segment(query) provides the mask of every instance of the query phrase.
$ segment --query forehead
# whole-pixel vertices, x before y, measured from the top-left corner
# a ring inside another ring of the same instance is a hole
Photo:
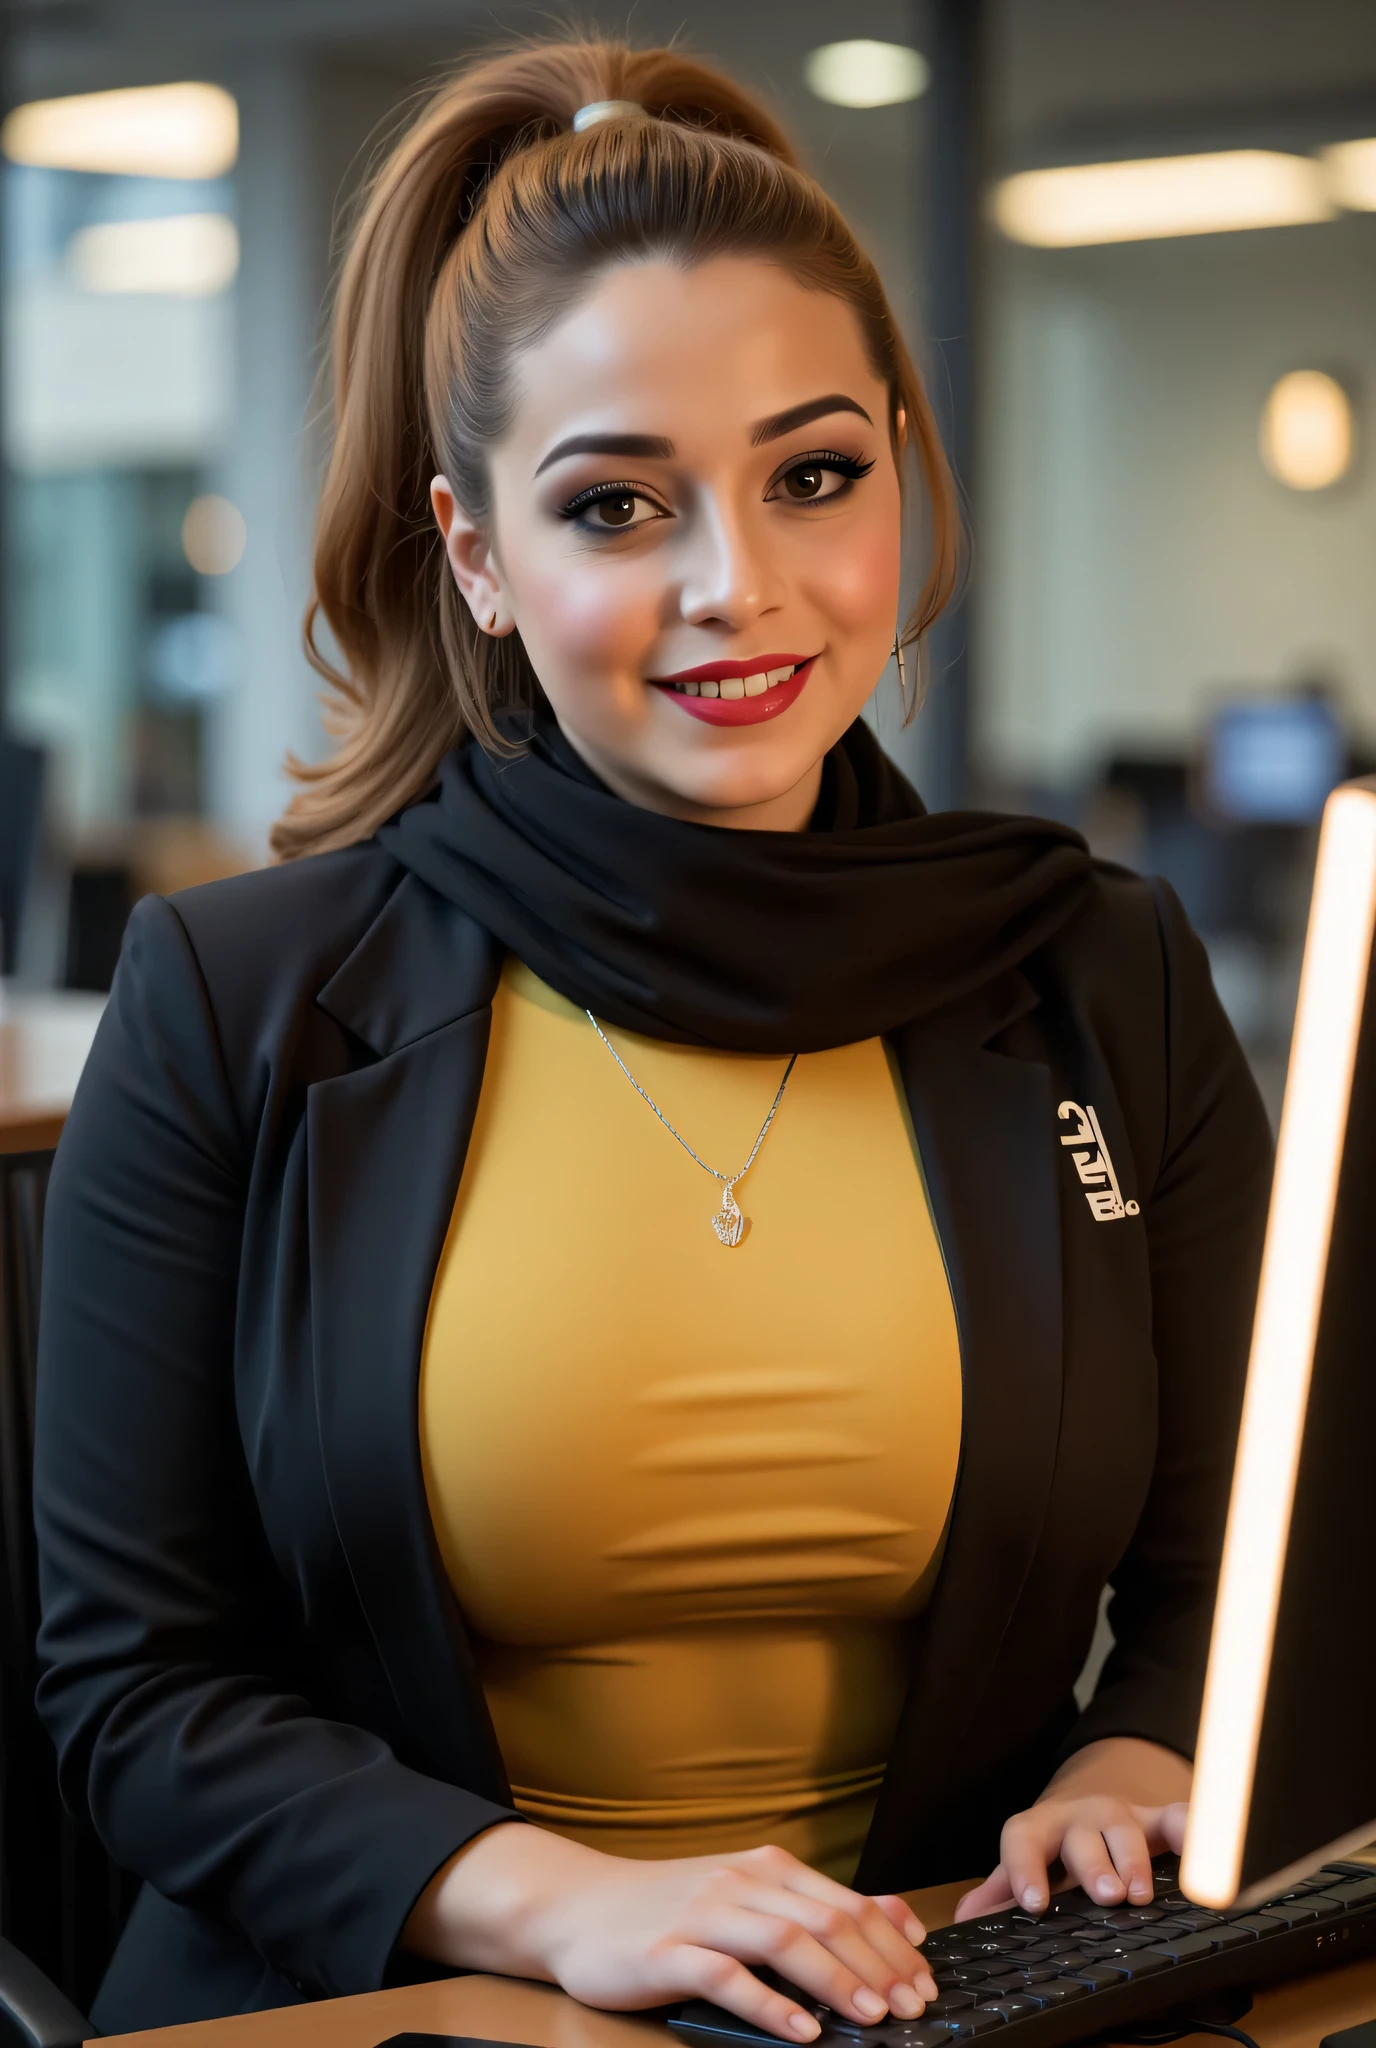
[[[871,368],[854,312],[835,296],[807,290],[776,265],[757,259],[729,257],[686,268],[665,262],[620,263],[600,277],[586,296],[513,366],[517,407],[504,445],[531,453],[580,425],[592,423],[666,435],[686,450],[696,438],[740,435],[747,444],[752,423],[824,392],[843,391],[865,404],[877,424],[884,410],[883,385]]]

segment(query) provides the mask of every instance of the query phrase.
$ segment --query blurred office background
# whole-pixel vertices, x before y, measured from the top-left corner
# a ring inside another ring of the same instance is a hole
[[[647,41],[678,34],[768,93],[875,253],[927,367],[969,494],[974,547],[970,598],[935,639],[929,702],[909,733],[885,710],[880,730],[933,802],[1024,806],[1069,819],[1105,854],[1170,876],[1208,940],[1217,982],[1274,1104],[1288,1036],[1317,814],[1333,780],[1376,759],[1376,485],[1368,452],[1376,371],[1376,6],[1349,0],[769,0],[582,0],[576,18]],[[0,745],[0,903],[6,971],[31,985],[106,986],[130,900],[259,861],[286,791],[282,760],[326,745],[299,640],[323,425],[314,388],[339,220],[388,124],[455,60],[502,29],[548,26],[551,8],[470,0],[10,0],[2,40],[3,741]]]

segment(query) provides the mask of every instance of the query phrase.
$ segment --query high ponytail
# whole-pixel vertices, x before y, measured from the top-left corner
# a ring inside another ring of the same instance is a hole
[[[760,106],[726,77],[676,52],[579,40],[530,43],[466,68],[434,97],[374,178],[338,283],[333,343],[334,445],[320,499],[312,595],[304,623],[307,658],[329,686],[326,721],[338,744],[326,762],[288,764],[302,787],[272,832],[273,851],[284,859],[361,840],[427,785],[442,754],[466,734],[497,747],[496,713],[534,700],[538,685],[516,633],[496,640],[480,632],[453,584],[429,501],[430,480],[441,471],[472,518],[489,512],[485,454],[511,416],[510,360],[569,310],[608,261],[651,253],[692,264],[723,254],[756,254],[782,264],[802,285],[838,296],[854,309],[873,367],[889,388],[892,429],[902,412],[924,485],[930,526],[928,571],[904,639],[918,639],[948,600],[956,582],[959,532],[955,489],[923,388],[874,268],[831,201],[800,168],[786,135]],[[612,118],[574,134],[577,109],[606,99],[636,102],[649,117]],[[336,666],[315,643],[322,614],[344,659]]]

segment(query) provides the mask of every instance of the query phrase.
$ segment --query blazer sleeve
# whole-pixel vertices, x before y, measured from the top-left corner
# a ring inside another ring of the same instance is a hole
[[[1152,1484],[1131,1543],[1111,1579],[1109,1618],[1115,1641],[1094,1696],[1070,1733],[1064,1754],[1107,1736],[1138,1736],[1193,1757],[1250,1340],[1271,1176],[1272,1140],[1266,1112],[1240,1046],[1214,991],[1206,951],[1168,884],[1153,881],[1165,974],[1166,1112],[1163,1149],[1144,1209],[1151,1275],[1153,1339],[1158,1371],[1158,1438]]]
[[[268,1963],[310,1996],[377,1989],[411,1907],[432,1875],[463,1843],[512,1812],[406,1767],[374,1733],[322,1717],[308,1701],[266,1678],[264,1586],[282,1599],[250,1488],[235,1412],[233,1355],[239,1251],[251,1147],[239,1128],[206,989],[182,923],[171,905],[151,897],[135,910],[112,993],[54,1162],[45,1222],[35,1481],[42,1601],[40,1711],[56,1743],[65,1800],[90,1815],[110,1855],[170,1899],[235,1921]]]

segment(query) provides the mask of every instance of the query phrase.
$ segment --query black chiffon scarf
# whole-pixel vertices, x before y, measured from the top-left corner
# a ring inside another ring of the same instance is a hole
[[[809,830],[800,833],[742,830],[679,821],[619,799],[582,761],[548,717],[528,726],[529,747],[514,759],[495,758],[470,741],[444,757],[434,789],[379,830],[378,839],[404,867],[475,918],[551,987],[611,1024],[666,1040],[748,1052],[814,1051],[870,1038],[958,1003],[1023,961],[1079,911],[1090,888],[1090,855],[1081,837],[1054,822],[975,811],[931,814],[860,721],[825,758],[820,799]]]

